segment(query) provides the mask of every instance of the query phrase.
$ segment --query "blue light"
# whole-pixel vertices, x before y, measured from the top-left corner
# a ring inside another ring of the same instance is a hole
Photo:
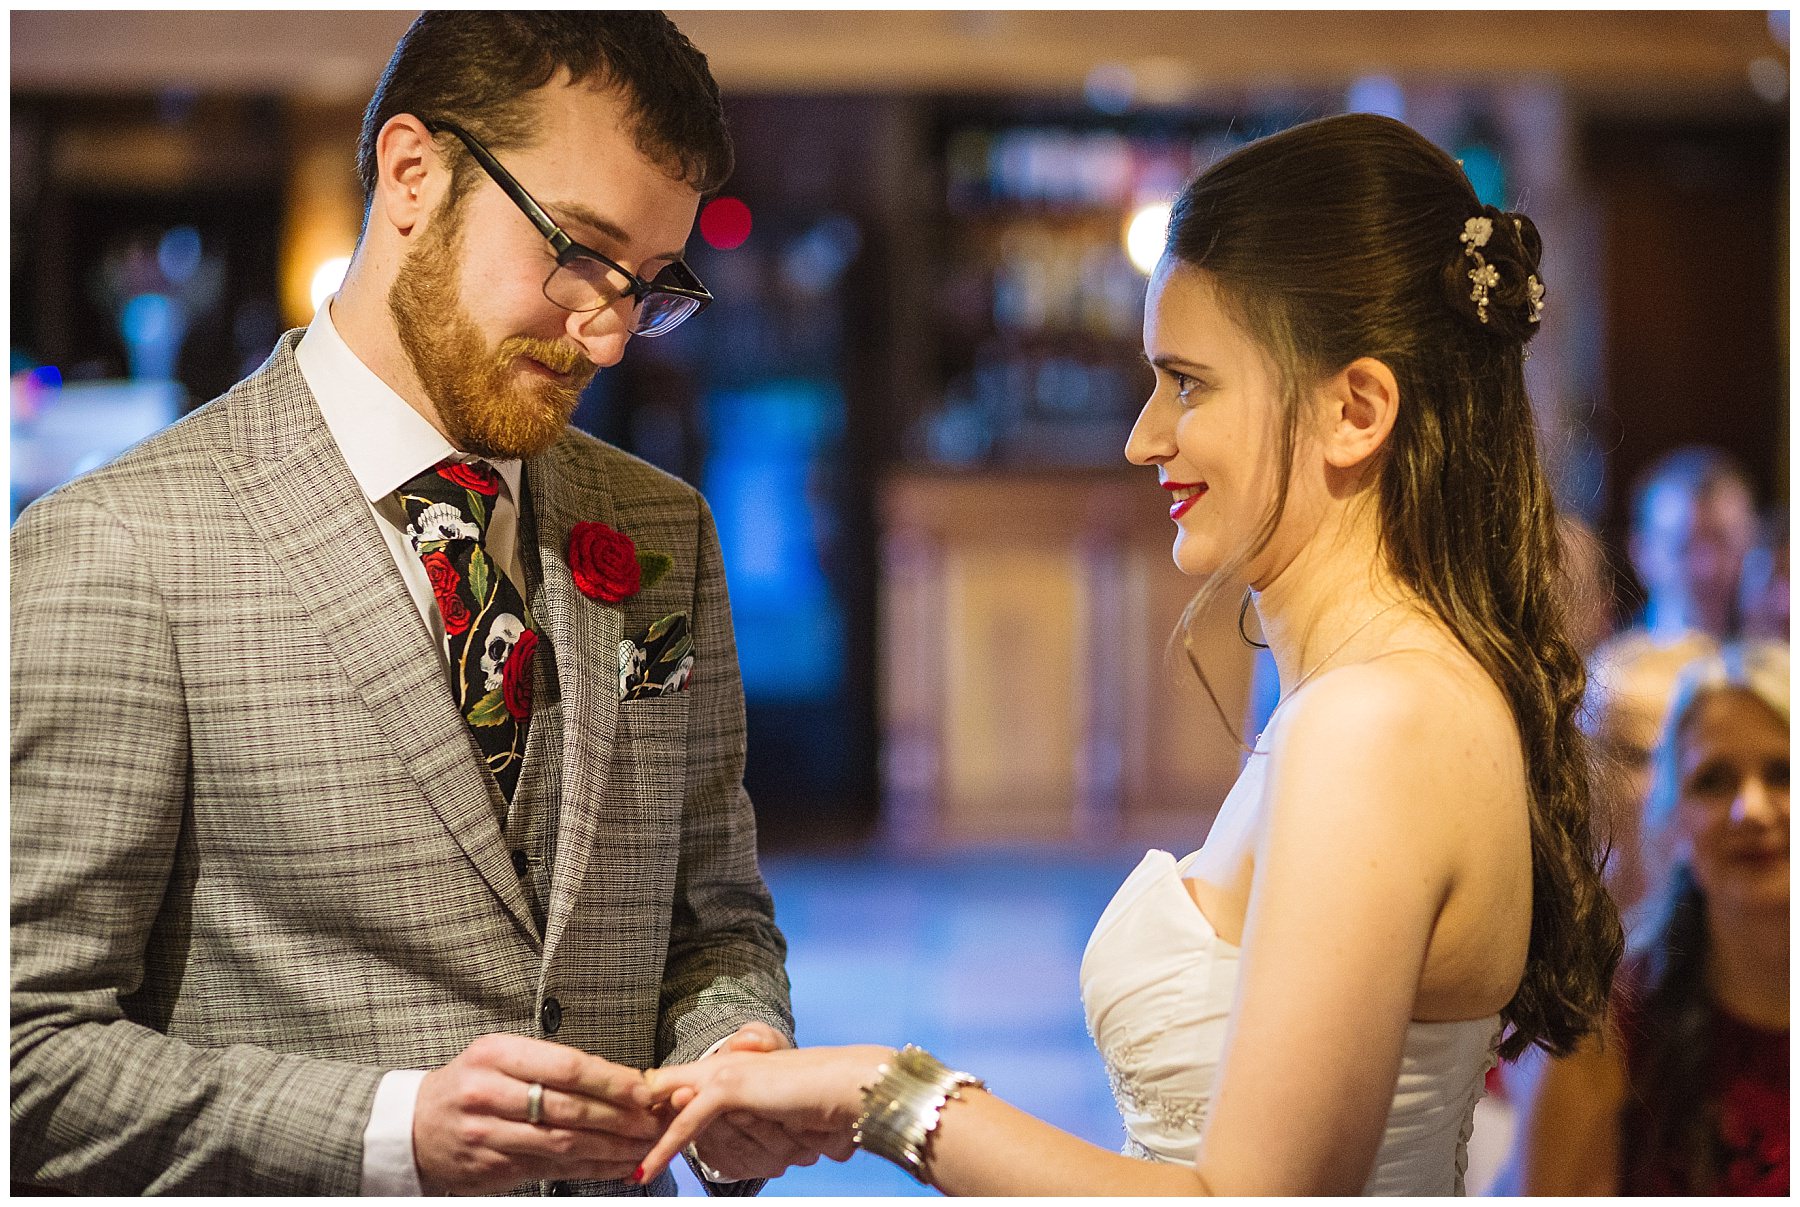
[[[165,276],[172,284],[179,285],[189,280],[200,265],[202,249],[201,238],[197,230],[188,224],[171,228],[165,232],[158,244],[157,257],[158,264]]]
[[[1371,75],[1359,78],[1351,83],[1346,93],[1346,112],[1382,115],[1398,120],[1405,120],[1405,97],[1403,88],[1394,78],[1384,75]]]
[[[31,371],[32,380],[39,386],[49,389],[61,389],[63,382],[63,378],[59,368],[54,365],[42,365]]]
[[[1482,204],[1505,208],[1505,172],[1497,152],[1484,144],[1473,143],[1458,148],[1455,154]]]

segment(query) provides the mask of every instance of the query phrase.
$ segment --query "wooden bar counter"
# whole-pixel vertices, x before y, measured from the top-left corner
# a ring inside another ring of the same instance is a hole
[[[1199,845],[1240,766],[1242,752],[1169,636],[1197,583],[1173,566],[1167,497],[1149,471],[1058,471],[904,472],[890,478],[883,489],[882,688],[884,838],[901,849],[924,851],[1019,840],[1103,847],[1156,844],[1183,852]],[[1196,648],[1234,731],[1242,729],[1252,654],[1237,636],[1235,596],[1212,607],[1196,629]]]

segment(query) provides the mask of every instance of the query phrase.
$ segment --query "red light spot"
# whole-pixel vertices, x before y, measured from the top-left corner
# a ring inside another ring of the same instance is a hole
[[[742,245],[750,236],[752,225],[751,211],[745,203],[733,197],[721,196],[707,204],[700,215],[699,224],[702,236],[709,245],[718,250],[732,250]]]

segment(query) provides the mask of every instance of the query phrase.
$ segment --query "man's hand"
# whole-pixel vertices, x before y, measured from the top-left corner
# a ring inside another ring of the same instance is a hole
[[[656,1176],[687,1142],[710,1132],[728,1118],[749,1117],[782,1129],[790,1144],[842,1161],[854,1152],[853,1125],[862,1108],[863,1087],[877,1079],[882,1063],[893,1060],[893,1049],[866,1045],[853,1047],[721,1052],[695,1063],[652,1070],[645,1075],[655,1096],[678,1112],[645,1161],[640,1181]]]
[[[492,1034],[478,1038],[446,1066],[426,1074],[420,1086],[413,1119],[413,1149],[422,1188],[426,1193],[493,1194],[536,1179],[627,1179],[663,1131],[641,1073],[567,1046],[516,1035]],[[527,1122],[528,1089],[533,1082],[543,1085],[541,1124]]]
[[[778,1121],[743,1111],[728,1111],[719,1115],[694,1138],[694,1151],[702,1163],[728,1181],[775,1177],[795,1166],[812,1166],[823,1155],[842,1162],[853,1152],[841,1129],[814,1131],[797,1121]],[[709,1060],[733,1052],[769,1052],[792,1048],[786,1037],[764,1023],[750,1022],[738,1029]],[[692,1090],[679,1090],[669,1105],[678,1110],[693,1097]],[[646,1079],[654,1081],[655,1070]]]

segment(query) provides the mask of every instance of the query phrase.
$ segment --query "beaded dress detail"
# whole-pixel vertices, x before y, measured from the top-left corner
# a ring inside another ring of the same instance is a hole
[[[1239,949],[1218,937],[1181,882],[1193,854],[1179,861],[1166,851],[1151,850],[1116,893],[1091,935],[1081,966],[1082,995],[1089,1029],[1104,1060],[1125,1128],[1125,1154],[1168,1162],[1193,1162],[1207,1117],[1237,982]],[[1467,1144],[1487,1071],[1494,1064],[1501,1023],[1497,1015],[1475,1020],[1409,1024],[1388,1124],[1365,1195],[1463,1194]]]

